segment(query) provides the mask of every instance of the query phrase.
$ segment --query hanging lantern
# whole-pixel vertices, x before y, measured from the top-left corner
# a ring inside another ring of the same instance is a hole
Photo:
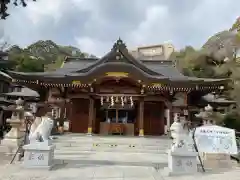
[[[103,105],[103,97],[101,95],[101,105]]]
[[[124,106],[124,99],[122,95],[121,100],[121,105]]]
[[[112,95],[111,98],[111,106],[114,106],[114,99]]]

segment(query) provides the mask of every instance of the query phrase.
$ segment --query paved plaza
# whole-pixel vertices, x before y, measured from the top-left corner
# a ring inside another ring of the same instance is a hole
[[[69,180],[88,180],[92,179],[101,180],[105,179],[110,180],[176,180],[222,180],[230,179],[233,180],[239,180],[240,174],[240,168],[234,169],[228,171],[222,172],[209,173],[187,176],[169,177],[165,176],[161,170],[157,172],[153,167],[130,166],[108,165],[92,165],[76,164],[74,165],[69,163],[55,166],[55,168],[51,171],[27,169],[23,169],[20,164],[8,165],[2,165],[0,169],[1,176],[0,177],[1,180]]]
[[[9,163],[11,158],[3,155],[1,155],[0,166],[0,180],[64,180],[69,179],[73,180],[78,179],[82,180],[95,179],[101,180],[105,179],[110,180],[173,180],[198,180],[202,179],[207,180],[224,179],[239,180],[240,174],[240,168],[231,169],[227,171],[200,173],[196,175],[187,176],[169,177],[165,175],[163,168],[167,166],[167,156],[166,151],[170,144],[170,140],[167,138],[144,138],[134,137],[130,138],[112,137],[89,137],[77,135],[64,135],[53,141],[56,145],[55,156],[55,162],[56,164],[51,171],[43,170],[25,169],[21,166],[21,162],[16,162],[11,165]]]

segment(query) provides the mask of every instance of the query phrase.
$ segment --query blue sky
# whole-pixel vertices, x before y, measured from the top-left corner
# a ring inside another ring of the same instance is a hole
[[[100,56],[109,51],[114,41],[120,37],[124,40],[129,48],[145,45],[158,44],[166,42],[170,42],[178,49],[188,45],[199,47],[205,42],[207,38],[215,33],[229,28],[240,14],[239,8],[240,4],[240,0],[38,0],[34,3],[29,3],[27,8],[14,7],[10,9],[11,16],[5,21],[0,21],[4,31],[0,32],[12,44],[17,44],[24,47],[36,41],[49,39],[63,45],[73,45],[86,52]]]

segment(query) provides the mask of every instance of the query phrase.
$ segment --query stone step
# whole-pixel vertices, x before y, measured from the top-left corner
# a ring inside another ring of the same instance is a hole
[[[143,153],[124,153],[120,154],[115,152],[98,152],[96,153],[92,152],[93,153],[88,152],[82,153],[77,153],[79,154],[74,153],[66,154],[68,153],[62,154],[58,152],[55,152],[55,158],[58,159],[72,161],[79,161],[83,160],[86,161],[99,161],[116,162],[124,162],[139,163],[143,162],[152,163],[166,163],[167,161],[167,154],[161,154]]]
[[[118,141],[117,139],[113,140],[105,139],[101,140],[97,139],[86,140],[82,139],[83,140],[73,139],[75,140],[62,138],[61,139],[53,140],[56,144],[69,144],[74,146],[83,145],[87,145],[100,144],[105,145],[103,144],[110,145],[124,145],[141,146],[160,146],[158,147],[169,145],[171,144],[171,140],[164,140],[156,142],[144,141],[139,141],[141,140],[135,141],[126,140],[122,141]]]
[[[126,142],[122,143],[116,142],[103,142],[99,141],[85,142],[73,141],[75,142],[65,141],[53,141],[56,145],[69,147],[71,146],[75,147],[82,146],[115,146],[123,146],[130,147],[128,146],[135,147],[143,147],[152,148],[154,149],[160,147],[169,147],[171,144],[171,142],[164,142],[157,144],[150,144],[136,143]]]
[[[96,151],[96,152],[100,151],[100,152],[104,151],[111,152],[111,151],[118,152],[136,152],[157,153],[165,153],[166,150],[169,149],[170,145],[166,144],[167,145],[155,146],[149,146],[131,145],[125,145],[107,144],[82,144],[74,143],[76,144],[57,143],[53,143],[56,145],[56,149],[59,150],[66,150],[85,151]]]
[[[59,136],[53,141],[56,146],[55,154],[55,158],[62,160],[65,162],[72,162],[100,164],[149,164],[158,163],[167,164],[167,156],[166,152],[170,145],[172,140],[165,138],[151,138],[129,137],[123,137],[111,136],[107,137],[79,135],[70,134],[70,135]]]
[[[171,140],[167,140],[155,142],[151,142],[137,141],[126,141],[125,139],[125,141],[103,140],[94,139],[88,140],[81,140],[73,139],[75,140],[67,139],[60,139],[56,140],[53,140],[54,142],[59,143],[59,142],[64,143],[77,143],[75,142],[86,144],[98,143],[105,144],[130,144],[143,145],[152,146],[156,145],[167,144],[171,143]]]
[[[161,154],[165,154],[167,151],[167,149],[152,150],[140,149],[125,149],[109,148],[90,148],[92,149],[84,148],[56,148],[55,152],[60,153],[74,153],[76,154],[80,152],[110,152],[127,153],[131,152],[138,153],[144,153]]]
[[[107,136],[103,137],[95,136],[74,136],[64,135],[62,136],[55,136],[56,139],[53,140],[56,142],[66,142],[73,143],[77,142],[86,143],[101,143],[126,144],[138,144],[151,145],[167,143],[171,142],[172,141],[168,138],[164,138],[160,137],[156,138],[150,138],[132,137],[125,137]]]
[[[110,161],[98,160],[74,160],[76,161],[68,160],[62,160],[58,161],[61,162],[63,164],[68,164],[64,167],[77,168],[81,168],[84,166],[103,166],[103,167],[106,166],[106,167],[109,166],[113,167],[114,166],[119,166],[123,167],[124,166],[128,168],[128,169],[132,167],[152,167],[157,169],[166,167],[167,166],[166,162],[155,163],[151,162],[140,162],[142,163],[136,162],[130,162],[116,161],[108,162]]]
[[[83,135],[85,136],[71,134],[69,135],[58,136],[53,141],[56,146],[56,151],[60,152],[63,151],[63,152],[70,151],[76,153],[76,154],[80,152],[106,152],[129,153],[140,153],[161,154],[165,154],[167,149],[169,149],[171,142],[171,140],[166,138],[150,138],[130,137],[108,136],[102,136],[104,137],[96,136],[89,136]]]
[[[103,142],[97,143],[86,143],[76,142],[72,143],[68,142],[55,142],[54,140],[54,144],[59,147],[107,147],[124,148],[133,148],[150,149],[159,149],[168,148],[170,147],[170,143],[163,143],[160,145],[152,145],[136,144],[124,143],[126,144],[112,143],[101,143]]]

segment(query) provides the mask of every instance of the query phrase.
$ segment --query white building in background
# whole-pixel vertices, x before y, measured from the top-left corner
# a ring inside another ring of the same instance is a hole
[[[171,43],[165,43],[163,44],[153,45],[138,47],[134,50],[130,51],[130,52],[136,59],[143,60],[162,60],[169,60],[170,56],[174,51],[175,48],[174,47]]]

